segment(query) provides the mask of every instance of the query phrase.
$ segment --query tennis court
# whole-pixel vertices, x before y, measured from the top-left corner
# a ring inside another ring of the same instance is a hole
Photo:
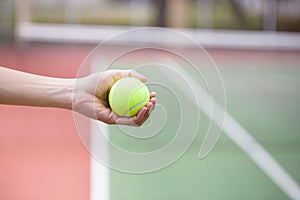
[[[179,0],[167,5],[168,1],[130,0],[126,1],[110,0],[70,0],[62,2],[39,0],[38,1],[0,2],[0,65],[6,67],[31,73],[62,78],[74,78],[109,69],[133,69],[148,77],[147,86],[157,93],[157,105],[150,118],[141,127],[109,126],[62,109],[0,105],[0,199],[15,200],[19,199],[80,200],[157,200],[240,199],[300,199],[300,67],[299,2],[294,0],[282,1],[261,1],[243,0],[235,1]],[[153,28],[159,26],[172,28]]]
[[[299,93],[298,89],[299,83],[299,59],[296,52],[233,51],[217,50],[209,51],[219,67],[224,81],[227,97],[227,112],[258,141],[297,183],[299,180],[299,126],[298,122],[299,116]],[[110,174],[111,180],[111,199],[225,199],[290,199],[287,195],[265,174],[259,166],[224,133],[221,136],[219,141],[211,153],[203,160],[198,159],[199,149],[203,141],[205,133],[205,125],[209,120],[202,112],[200,126],[194,142],[186,153],[172,165],[159,171],[147,174],[136,175],[124,173],[112,170]],[[137,141],[115,128],[111,131],[112,137],[121,147],[136,151],[143,151],[151,149],[148,144],[158,146],[175,136],[171,126],[161,131],[161,137],[157,136],[146,141]],[[168,106],[169,99],[162,92],[158,92],[158,98],[159,102]],[[157,74],[163,80],[164,76]],[[185,94],[178,92],[178,96]],[[193,130],[186,129],[187,133]],[[189,71],[188,67],[183,69]]]
[[[227,99],[227,112],[256,139],[298,184],[300,180],[299,171],[300,167],[299,150],[300,143],[299,128],[300,109],[299,105],[300,96],[298,87],[300,87],[299,52],[291,51],[215,50],[210,48],[208,52],[213,58],[220,70],[225,84]],[[56,197],[49,192],[67,194],[66,199],[85,199],[89,196],[88,192],[89,172],[89,155],[80,142],[72,118],[72,114],[67,111],[47,109],[11,107],[1,106],[2,168],[2,186],[8,189],[1,192],[4,198],[15,199],[21,195],[25,199],[39,196],[29,191],[38,189],[41,184],[53,185],[40,193],[41,197]],[[223,132],[214,150],[205,159],[199,160],[198,154],[205,135],[205,127],[209,119],[202,112],[200,125],[195,139],[191,146],[180,159],[171,165],[155,172],[143,174],[131,174],[109,169],[111,199],[261,199],[290,199],[262,170],[259,166]],[[3,64],[25,71],[54,76],[65,77],[75,76],[77,70],[93,46],[81,45],[58,45],[32,44],[20,47],[1,48],[1,60]],[[110,127],[111,139],[123,148],[133,151],[147,151],[163,145],[173,136],[172,126],[168,126],[159,134],[149,140],[138,140],[121,132],[118,127]],[[168,97],[162,91],[158,91],[158,102],[166,107],[170,106]],[[166,78],[161,74],[154,72],[157,79]],[[130,58],[127,63],[133,65],[138,61]],[[108,54],[118,47],[107,47]],[[168,115],[168,120],[178,117],[174,115]],[[189,67],[183,67],[184,71],[189,72]],[[74,183],[68,182],[71,176]],[[59,180],[68,181],[57,184]],[[24,163],[23,167],[19,168],[20,163]],[[153,117],[157,116],[154,110]],[[143,62],[143,57],[138,59]],[[18,192],[12,192],[18,188]]]

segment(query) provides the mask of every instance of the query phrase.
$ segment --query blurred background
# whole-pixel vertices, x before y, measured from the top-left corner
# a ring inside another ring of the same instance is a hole
[[[299,9],[299,1],[295,0],[212,0],[131,0],[85,0],[87,1],[77,0],[54,1],[46,0],[26,0],[21,2],[4,0],[1,3],[1,36],[12,36],[16,23],[25,22],[54,23],[65,23],[88,24],[104,25],[149,26],[178,27],[224,29],[257,30],[288,31],[294,32],[300,30],[299,23],[300,18]]]
[[[14,200],[19,199],[83,200],[92,199],[111,200],[187,199],[299,199],[300,165],[300,91],[300,0],[66,0],[62,1],[54,0],[0,0],[0,65],[6,67],[36,74],[66,78],[75,77],[84,59],[98,43],[122,31],[138,27],[162,27],[180,30],[202,44],[219,68],[226,89],[228,114],[262,147],[274,161],[264,168],[257,161],[261,151],[254,156],[229,137],[230,133],[224,131],[217,145],[207,158],[200,160],[196,157],[205,135],[201,125],[194,142],[185,154],[171,166],[154,173],[135,175],[106,169],[96,163],[79,139],[71,111],[56,109],[0,105],[0,199]],[[100,60],[121,47],[132,46],[133,41],[105,46],[106,53],[101,56]],[[134,143],[117,132],[116,127],[110,127],[109,132],[114,133],[112,139],[120,142],[125,146]],[[133,66],[143,61],[143,57],[126,59],[126,66]],[[197,57],[197,51],[189,46],[182,47],[192,57]],[[91,122],[87,119],[82,122],[87,133],[94,131],[91,127]],[[209,65],[199,60],[199,68],[209,74]],[[158,94],[159,102],[168,102],[168,97],[163,92]],[[144,52],[145,59],[154,55],[159,56],[159,52]],[[205,124],[211,119],[200,111],[204,116],[199,124]],[[154,141],[155,145],[166,142],[166,138],[162,137]],[[172,130],[165,129],[162,133],[168,133],[167,138],[172,137]],[[193,73],[188,67],[182,67],[185,72]],[[163,42],[156,38],[149,38],[154,42]],[[164,79],[164,75],[157,75],[158,79]],[[281,173],[277,177],[278,165]],[[179,91],[177,95],[185,95]]]

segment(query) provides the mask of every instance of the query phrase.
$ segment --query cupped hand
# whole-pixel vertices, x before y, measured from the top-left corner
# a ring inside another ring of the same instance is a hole
[[[149,117],[156,104],[156,92],[151,92],[148,103],[141,109],[136,116],[130,117],[121,117],[112,111],[109,105],[108,99],[108,95],[111,88],[113,84],[117,81],[122,78],[129,77],[133,77],[138,79],[143,82],[146,82],[146,78],[133,70],[109,70],[104,72],[92,74],[86,77],[77,79],[76,84],[73,95],[73,110],[91,118],[96,119],[108,124],[116,124],[134,126],[141,126]]]

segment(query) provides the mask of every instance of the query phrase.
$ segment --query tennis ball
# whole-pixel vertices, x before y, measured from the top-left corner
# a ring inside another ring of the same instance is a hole
[[[149,101],[150,95],[149,96],[149,91],[145,84],[139,80],[135,78],[130,77],[126,77],[119,80],[113,85],[109,93],[109,103],[111,108],[116,114],[120,116],[131,117],[137,114],[140,109],[146,105]]]

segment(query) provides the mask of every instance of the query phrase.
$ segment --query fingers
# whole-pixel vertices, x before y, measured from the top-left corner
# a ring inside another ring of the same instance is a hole
[[[148,79],[144,76],[140,74],[133,70],[129,70],[128,75],[129,73],[129,77],[137,78],[138,79],[143,82],[146,82],[147,80]]]
[[[149,117],[154,108],[157,101],[156,98],[156,94],[155,92],[151,92],[150,97],[150,101],[141,109],[140,110],[137,115],[130,118],[126,117],[118,117],[115,121],[115,123],[120,125],[137,126],[141,126]]]
[[[155,106],[156,102],[157,102],[156,97],[156,93],[155,92],[151,92],[150,97],[150,103],[151,101],[154,106]]]
[[[136,126],[140,126],[149,118],[153,104],[150,102],[148,102],[147,105],[140,110],[137,116],[133,117],[132,116],[132,120]]]
[[[156,102],[156,94],[155,92],[151,92],[150,96],[150,100],[138,113],[136,117],[133,117],[131,118],[135,125],[137,126],[141,126],[149,117],[155,106]]]
[[[145,106],[138,112],[137,116],[131,117],[132,118],[118,116],[113,112],[109,106],[108,99],[108,94],[111,87],[116,81],[122,78],[129,77],[133,77],[138,79],[143,82],[147,81],[146,77],[140,74],[133,70],[109,70],[100,74],[101,81],[98,84],[96,90],[96,99],[100,99],[98,103],[104,106],[106,112],[100,111],[102,112],[98,112],[97,119],[106,123],[111,124],[116,124],[134,126],[141,126],[149,117],[156,104],[156,92],[151,92],[149,101],[146,106]],[[99,78],[99,73],[96,78]],[[95,79],[96,75],[94,75],[95,80],[99,79]],[[94,92],[94,90],[91,91]]]
[[[135,126],[139,126],[143,123],[140,123],[144,117],[147,111],[147,109],[148,108],[144,107],[138,112],[137,116],[131,117],[132,118],[124,117],[120,117],[116,120],[116,124],[123,125]]]
[[[119,80],[119,79],[127,77],[131,77],[136,78],[143,82],[146,82],[147,80],[148,79],[144,76],[140,74],[133,70],[112,70],[113,75],[115,79],[115,80]]]
[[[116,124],[122,125],[135,126],[137,127],[140,126],[148,119],[149,115],[149,107],[148,109],[145,105],[138,113],[137,116],[131,117],[132,118],[124,117],[120,117],[116,120]]]
[[[151,92],[150,94],[150,98],[155,97],[156,97],[156,92]]]

